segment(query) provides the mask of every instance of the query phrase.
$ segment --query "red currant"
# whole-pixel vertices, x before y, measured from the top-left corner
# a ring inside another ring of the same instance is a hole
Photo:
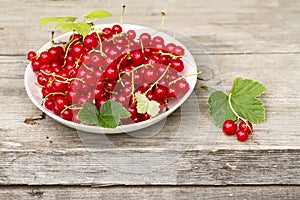
[[[232,135],[236,133],[237,127],[236,123],[232,120],[227,120],[223,123],[223,127],[222,129],[224,133],[228,135]]]
[[[85,48],[88,48],[86,49],[91,50],[97,47],[99,43],[98,40],[99,39],[93,36],[95,35],[87,35],[84,39],[84,44]]]
[[[29,51],[27,55],[27,59],[30,61],[31,61],[36,57],[36,53],[33,51]]]
[[[133,30],[128,30],[127,33],[127,37],[132,40],[135,39],[136,36],[136,32]]]
[[[247,121],[247,125],[246,122],[243,121],[239,123],[239,130],[242,130],[243,132],[247,132],[248,134],[253,131],[252,124],[251,122]]]
[[[116,34],[118,34],[122,32],[122,27],[121,26],[116,24],[116,26],[115,24],[112,28],[112,31]]]
[[[170,68],[171,67],[178,72],[182,72],[184,68],[184,65],[182,61],[183,60],[177,59],[173,60],[171,62]]]
[[[238,140],[241,141],[246,141],[248,139],[249,133],[247,132],[242,131],[244,130],[238,130],[238,132],[236,134]]]
[[[46,64],[50,63],[51,59],[51,55],[47,52],[43,51],[45,52],[43,52],[40,54],[39,59],[41,62]]]
[[[62,110],[67,106],[68,106],[69,101],[68,101],[66,97],[62,96],[59,96],[55,98],[55,104],[57,107],[58,108],[61,110]]]
[[[131,52],[131,58],[133,63],[137,66],[143,64],[145,60],[144,54],[143,54],[142,50],[135,50]]]

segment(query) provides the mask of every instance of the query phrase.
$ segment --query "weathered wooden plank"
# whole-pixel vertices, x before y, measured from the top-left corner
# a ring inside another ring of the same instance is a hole
[[[299,184],[300,165],[300,157],[299,150],[220,150],[214,153],[204,150],[196,150],[180,149],[176,150],[165,147],[161,148],[136,148],[132,147],[128,148],[115,147],[114,149],[106,149],[107,144],[103,142],[106,138],[102,137],[102,141],[103,147],[99,145],[97,149],[68,149],[50,148],[44,150],[18,151],[1,150],[0,155],[0,185],[7,185],[88,185],[92,186],[103,185],[219,185],[266,185]]]
[[[195,37],[210,53],[246,53],[299,52],[300,48],[299,41],[300,37],[299,26],[299,1],[295,0],[282,1],[240,1],[237,3],[232,1],[220,2],[216,0],[207,2],[203,0],[199,1],[188,0],[175,2],[171,0],[165,1],[154,0],[152,1],[138,1],[128,0],[125,21],[127,23],[139,24],[152,27],[158,27],[160,23],[160,12],[163,8],[167,13],[165,27],[184,34]],[[109,10],[114,16],[100,21],[104,23],[119,22],[122,2],[115,3],[105,0],[98,1],[94,0],[87,3],[81,0],[74,3],[70,0],[64,1],[58,1],[46,0],[42,2],[38,1],[22,1],[16,6],[9,0],[0,1],[0,45],[0,54],[6,54],[13,55],[24,54],[30,50],[36,50],[50,38],[50,33],[47,28],[40,30],[38,26],[40,17],[59,16],[78,16],[96,8]],[[17,35],[16,31],[21,31]]]
[[[248,200],[252,199],[263,200],[278,200],[276,199],[294,200],[300,198],[299,187],[295,186],[270,186],[248,187],[171,187],[167,186],[159,187],[154,186],[150,187],[126,187],[122,186],[101,188],[79,187],[13,187],[5,187],[0,189],[0,199],[5,200],[24,199],[22,200],[41,199],[58,199],[63,200],[74,199],[108,199],[113,200],[126,199],[137,200],[144,199],[155,200],[159,199],[163,200],[172,199],[182,200],[187,199],[213,199],[217,200],[238,199],[243,199]]]

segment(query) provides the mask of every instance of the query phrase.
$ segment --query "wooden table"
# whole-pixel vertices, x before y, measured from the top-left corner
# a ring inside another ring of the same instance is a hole
[[[296,0],[281,1],[277,0],[209,1],[202,0],[166,1],[126,1],[127,6],[125,22],[154,27],[160,25],[160,12],[163,8],[167,13],[165,27],[189,36],[205,47],[208,55],[218,68],[221,85],[228,90],[236,76],[240,76],[260,81],[267,86],[268,92],[262,96],[267,112],[267,123],[254,126],[256,138],[261,144],[257,145],[248,140],[244,143],[239,142],[233,137],[227,137],[211,124],[207,102],[208,90],[200,88],[206,81],[198,81],[193,99],[198,102],[200,112],[198,131],[191,141],[188,130],[178,137],[176,127],[187,114],[183,108],[178,110],[167,119],[165,127],[160,133],[150,137],[123,134],[110,136],[98,136],[111,142],[113,146],[101,147],[92,153],[82,139],[82,135],[75,130],[64,126],[43,115],[28,98],[23,85],[24,70],[27,64],[26,53],[30,50],[36,50],[50,39],[50,33],[47,28],[39,29],[38,25],[40,17],[59,16],[79,16],[95,9],[105,9],[114,15],[101,22],[106,23],[119,22],[122,1],[94,0],[87,1],[29,0],[14,1],[2,0],[0,4],[0,182],[0,199],[164,199],[299,199],[300,169],[300,119],[300,96],[299,92],[300,74],[299,68],[300,62],[300,1]],[[25,119],[35,119],[33,125],[24,124]],[[85,134],[89,140],[98,139],[94,134]],[[194,51],[194,57],[200,62],[201,53]],[[167,147],[170,142],[177,145],[179,149]],[[205,67],[205,63],[200,63],[199,68]],[[186,122],[183,128],[189,128]]]

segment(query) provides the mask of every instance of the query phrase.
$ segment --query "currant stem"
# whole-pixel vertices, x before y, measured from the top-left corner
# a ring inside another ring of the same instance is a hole
[[[121,26],[123,23],[124,18],[125,10],[126,5],[124,3],[122,6],[122,13],[120,21]]]
[[[134,95],[135,88],[134,87],[134,73],[131,74],[131,80],[132,78],[131,83],[131,87],[132,91],[131,92],[133,104],[134,104],[135,100]]]
[[[72,40],[69,44],[68,42],[66,52],[64,58],[65,60],[68,55],[69,50],[71,45],[74,43],[79,41],[81,39],[77,38],[79,39]]]
[[[96,34],[100,44],[100,52],[104,53],[103,52],[103,48],[102,41],[98,32],[97,30],[96,33]],[[105,56],[106,56],[106,55],[105,54]]]
[[[158,52],[154,52],[154,54],[167,55],[172,57],[172,59],[182,58],[184,56],[177,56],[171,53],[166,53],[160,50]]]
[[[161,12],[161,23],[159,29],[154,33],[153,34],[153,35],[156,34],[156,33],[161,31],[164,25],[165,17],[166,13],[163,9]]]
[[[61,92],[53,92],[51,93],[50,93],[43,98],[43,99],[47,99],[49,96],[54,95],[61,95],[66,96],[66,94]]]
[[[193,74],[186,74],[174,80],[169,83],[169,86],[172,84],[177,82],[178,81],[182,79],[185,79],[186,77],[195,76],[201,74],[202,72],[201,71]]]
[[[64,83],[68,83],[73,80],[78,80],[82,82],[82,83],[86,83],[85,82],[83,79],[77,78],[66,78],[62,76],[55,74],[54,72],[50,74],[47,73],[42,70],[40,70],[40,72],[48,76],[52,76],[56,78],[58,77],[59,78],[63,79],[63,81],[59,80],[56,80],[58,82]],[[54,80],[50,81],[53,82]]]
[[[69,106],[65,106],[65,107],[61,112],[62,114],[65,110],[70,109],[74,109],[74,110],[78,108],[73,108],[73,106],[77,106],[73,104]]]
[[[127,34],[123,32],[121,32],[121,33],[113,35],[110,39],[106,40],[108,41],[112,41],[116,38],[125,36]]]

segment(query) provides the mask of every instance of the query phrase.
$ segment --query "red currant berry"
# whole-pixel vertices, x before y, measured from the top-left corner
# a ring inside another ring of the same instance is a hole
[[[176,46],[172,51],[175,55],[179,56],[183,56],[184,54],[184,49],[182,47],[178,46]]]
[[[63,110],[67,105],[68,107],[69,102],[66,97],[62,96],[57,96],[55,99],[55,105],[61,110]]]
[[[238,130],[238,132],[236,134],[238,140],[241,141],[246,141],[248,139],[249,133],[247,132],[241,131],[243,130]]]
[[[73,46],[71,50],[71,55],[76,58],[79,58],[85,51],[85,50],[84,46],[80,44],[77,44]]]
[[[247,132],[248,134],[253,131],[252,123],[248,121],[247,120],[247,125],[246,122],[243,121],[239,123],[239,130],[242,130],[243,132]]]
[[[67,109],[62,112],[61,113],[61,117],[66,120],[71,121],[73,117],[72,110],[71,109]]]
[[[176,84],[175,84],[178,89],[179,92],[183,94],[186,94],[189,90],[190,89],[189,85],[186,80],[182,79],[178,81],[177,80]]]
[[[223,123],[223,127],[222,129],[224,133],[228,135],[232,135],[235,134],[236,130],[237,130],[237,126],[235,122],[232,120],[227,120]]]
[[[102,30],[106,35],[110,37],[111,35],[112,37],[113,33],[112,29],[107,27],[108,28],[105,28]]]
[[[34,71],[39,71],[42,65],[42,64],[39,59],[33,59],[33,60],[31,64],[33,72]]]
[[[27,55],[27,59],[30,61],[31,61],[36,57],[36,53],[33,51],[29,51]]]
[[[131,57],[132,61],[136,66],[139,65],[143,64],[145,60],[144,54],[143,54],[142,50],[135,50],[131,52]]]
[[[172,43],[168,43],[170,44],[166,45],[167,50],[171,52],[173,52],[174,48],[175,50],[176,45]]]
[[[177,59],[173,60],[171,62],[170,68],[171,67],[178,72],[182,72],[184,68],[184,65],[182,61],[183,60]]]
[[[167,91],[166,95],[168,99],[176,98],[177,97],[177,93],[178,93],[175,87],[173,86],[175,85],[171,85],[167,90]]]
[[[51,59],[51,57],[49,53],[47,52],[42,52],[39,57],[39,59],[41,62],[46,64],[50,63]]]
[[[46,100],[44,103],[44,105],[48,110],[52,110],[54,107],[54,102],[50,100]]]
[[[107,67],[104,73],[105,78],[109,79],[110,80],[116,80],[118,77],[118,70],[116,66],[112,65],[111,65]]]
[[[147,83],[152,83],[158,78],[158,74],[157,70],[151,67],[147,67],[149,68],[145,69],[144,77]]]
[[[148,33],[142,33],[139,38],[142,43],[144,47],[149,46],[151,42],[151,35]]]
[[[157,97],[161,99],[164,99],[166,97],[167,89],[166,87],[161,85],[157,85],[154,89],[154,92],[156,96]]]
[[[168,65],[170,63],[171,59],[172,58],[168,55],[162,55],[160,58],[160,63],[164,65]]]
[[[85,48],[88,48],[86,49],[91,50],[97,47],[99,43],[97,38],[92,35],[87,35],[84,39],[84,44]]]
[[[112,31],[116,34],[118,34],[122,32],[122,27],[121,26],[116,24],[116,26],[115,24],[112,28]]]
[[[159,36],[155,36],[152,40],[152,43],[160,43],[164,44],[164,39],[163,38]]]
[[[144,121],[149,119],[152,117],[147,113],[143,114],[141,116],[142,121]]]
[[[78,40],[81,39],[82,36],[78,34],[75,33],[73,34],[69,37],[69,40],[70,42],[78,39]]]
[[[135,39],[136,35],[136,32],[133,30],[128,30],[127,33],[128,38],[132,40]]]

